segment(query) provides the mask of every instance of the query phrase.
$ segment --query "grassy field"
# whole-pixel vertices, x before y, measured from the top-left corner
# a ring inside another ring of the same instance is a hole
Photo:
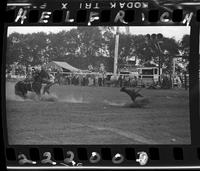
[[[141,91],[142,95],[150,99],[150,103],[143,108],[132,108],[127,105],[131,103],[130,98],[126,94],[119,91],[119,88],[109,87],[90,87],[68,86],[63,86],[55,85],[50,89],[51,93],[57,96],[57,100],[52,102],[46,101],[23,100],[15,96],[14,91],[14,83],[6,82],[6,94],[7,98],[6,102],[7,114],[8,138],[10,144],[188,144],[191,142],[190,137],[189,108],[188,91],[182,90],[149,90],[145,89]]]

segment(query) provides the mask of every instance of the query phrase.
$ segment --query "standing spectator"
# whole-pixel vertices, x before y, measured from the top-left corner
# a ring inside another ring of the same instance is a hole
[[[120,87],[124,86],[123,85],[123,78],[122,77],[124,76],[120,75],[118,80],[119,82]]]
[[[79,81],[79,77],[76,73],[75,75],[75,85],[78,85]]]
[[[103,86],[103,74],[100,73],[98,76],[98,86]]]
[[[94,82],[95,80],[94,85],[97,86],[98,86],[98,74],[96,74],[94,78]]]
[[[74,85],[75,85],[75,75],[73,73],[72,78],[71,82],[72,81],[71,83]]]
[[[184,71],[184,81],[185,85],[183,86],[185,86],[185,90],[187,90],[188,89],[187,84],[188,86],[187,79],[187,73],[188,72]]]
[[[88,86],[93,86],[94,84],[94,79],[92,75],[88,75]]]
[[[99,77],[99,86],[103,86],[104,84],[104,78],[105,76],[103,75],[106,75],[105,65],[102,63],[101,62],[99,69],[100,74]]]
[[[87,75],[83,74],[82,83],[83,86],[86,86],[86,76]]]
[[[165,74],[163,74],[163,77],[161,87],[165,89],[169,89],[171,86],[171,81],[169,77],[170,76],[168,76]]]
[[[129,87],[129,80],[130,82],[129,77],[127,74],[124,79],[125,83],[124,82],[124,86]]]
[[[107,77],[107,75],[105,71],[103,74],[103,86],[105,86],[105,81]]]
[[[60,86],[61,83],[61,74],[59,70],[58,69],[55,75],[55,78],[58,82]]]
[[[70,85],[70,77],[69,73],[66,77],[66,84],[69,85]]]
[[[181,87],[183,87],[183,77],[181,72],[179,75],[179,76],[181,83]]]

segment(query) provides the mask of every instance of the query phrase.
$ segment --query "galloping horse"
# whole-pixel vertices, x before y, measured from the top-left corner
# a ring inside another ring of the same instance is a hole
[[[42,79],[39,75],[37,76],[32,80],[28,80],[26,79],[22,81],[17,82],[15,86],[15,94],[25,99],[26,97],[27,99],[27,95],[28,91],[30,91],[34,92],[39,96],[40,96],[40,92],[42,87]]]
[[[44,88],[43,95],[46,91],[49,95],[49,89],[52,85],[56,83],[56,82],[53,83],[49,81],[49,76],[47,72],[43,70],[39,71],[41,72],[37,72],[33,75],[33,79],[31,81],[30,79],[28,80],[26,79],[22,81],[17,82],[15,86],[15,94],[25,99],[27,96],[28,91],[30,91],[35,92],[40,98],[42,86],[43,82],[44,83],[47,85]]]

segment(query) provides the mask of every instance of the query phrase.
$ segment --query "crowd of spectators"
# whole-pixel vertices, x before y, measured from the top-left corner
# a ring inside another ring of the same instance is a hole
[[[133,76],[127,75],[119,75],[115,77],[113,74],[109,73],[73,73],[75,74],[69,73],[71,74],[54,73],[56,79],[59,80],[59,84],[62,85],[67,85],[86,86],[96,86],[101,87],[105,86],[120,87],[126,86],[124,87],[149,87],[145,83],[144,79],[140,77]],[[158,83],[160,88],[162,88],[167,89],[172,88],[172,78],[171,79],[169,75],[162,75],[160,79],[160,84],[159,84],[157,80],[156,83],[152,78],[152,85],[158,85]],[[185,81],[183,80],[187,79],[183,76],[176,76],[173,81],[174,86],[173,87],[182,88],[180,87],[185,87]]]
[[[137,86],[138,79],[136,77],[132,78],[131,78],[127,75],[121,75],[116,77],[115,78],[113,74],[99,73],[81,73],[67,74],[63,74],[59,73],[61,74],[55,74],[55,79],[59,80],[59,84],[66,85],[70,85],[89,86],[100,86],[98,87],[109,86],[120,87],[124,86],[129,87],[133,87]]]
[[[64,73],[59,70],[51,68],[49,71],[50,75],[52,75],[53,79],[57,80],[60,85],[67,85],[88,86],[97,86],[101,87],[106,86],[121,87],[125,86],[126,87],[145,87],[144,80],[140,77],[132,76],[124,74],[119,75],[115,76],[111,73],[103,72],[75,73]],[[159,86],[162,88],[169,89],[167,88],[172,88],[172,77],[171,79],[169,75],[162,75],[160,79],[160,83]],[[35,70],[39,68],[37,67],[29,67],[27,72],[25,73],[24,69],[20,69],[20,67],[16,68],[15,73],[17,75],[26,75],[26,78],[31,78],[34,71]],[[180,88],[185,86],[185,81],[186,79],[184,75],[178,75],[174,78],[173,83],[175,88],[176,87]],[[152,85],[159,85],[157,84],[159,83],[152,80]],[[9,73],[8,69],[6,75],[9,75]]]

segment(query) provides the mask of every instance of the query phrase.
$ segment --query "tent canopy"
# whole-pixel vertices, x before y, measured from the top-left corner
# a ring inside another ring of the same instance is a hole
[[[72,66],[66,62],[54,61],[53,61],[51,62],[45,65],[47,66],[44,67],[51,68],[49,67],[56,69],[61,70],[65,72],[65,71],[68,72],[77,72],[81,70]]]

